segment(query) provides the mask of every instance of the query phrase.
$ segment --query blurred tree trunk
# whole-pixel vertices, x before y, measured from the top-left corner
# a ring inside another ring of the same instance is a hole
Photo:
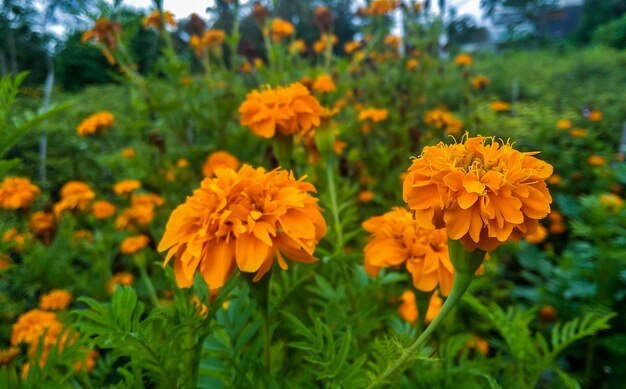
[[[54,83],[54,62],[48,50],[44,50],[47,69],[47,73],[44,86],[43,101],[43,108],[44,112],[49,109],[52,90]],[[43,185],[46,183],[47,177],[46,165],[47,161],[47,129],[45,128],[40,138],[39,147],[39,157],[40,161],[39,172],[39,179]]]

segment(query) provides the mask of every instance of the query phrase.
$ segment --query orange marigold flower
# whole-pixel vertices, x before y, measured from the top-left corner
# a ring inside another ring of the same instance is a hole
[[[113,189],[114,193],[118,195],[122,195],[130,193],[137,189],[141,188],[141,182],[137,180],[133,179],[127,179],[125,180],[119,181],[113,185]]]
[[[127,147],[122,149],[122,156],[126,158],[131,158],[135,157],[136,153],[135,149],[131,147]]]
[[[569,129],[571,128],[573,124],[570,120],[566,119],[561,119],[557,121],[556,126],[559,129]]]
[[[488,342],[484,339],[478,336],[472,336],[472,337],[467,343],[467,347],[472,350],[476,350],[480,352],[483,356],[486,356],[489,352],[489,346]]]
[[[602,112],[595,110],[593,110],[588,114],[587,119],[590,121],[598,121],[602,120],[603,116]]]
[[[89,373],[93,370],[96,364],[97,359],[99,356],[98,350],[90,350],[86,355],[84,361],[75,361],[73,365],[76,372],[85,371]]]
[[[613,211],[616,211],[622,208],[624,201],[621,197],[613,193],[607,193],[600,195],[599,199],[601,204]]]
[[[67,309],[72,300],[72,294],[66,290],[60,289],[50,291],[49,293],[40,296],[39,308],[45,310],[53,310],[51,311]]]
[[[89,135],[96,133],[108,128],[112,127],[115,123],[115,119],[112,113],[106,111],[102,111],[94,114],[85,119],[77,126],[76,130],[78,135],[83,137]]]
[[[414,287],[420,291],[429,292],[434,290],[438,285],[442,295],[447,296],[452,288],[453,274],[453,267],[448,255],[448,239],[444,229],[432,230],[421,228],[412,217],[411,213],[402,208],[394,208],[393,210],[382,215],[367,219],[362,225],[365,230],[370,233],[370,238],[364,249],[365,257],[365,271],[372,276],[377,276],[382,267],[397,267],[406,263],[407,270],[411,273]]]
[[[490,108],[495,112],[506,112],[510,111],[511,107],[510,103],[503,101],[501,101],[497,100],[499,101],[494,101],[490,103]]]
[[[134,276],[132,273],[124,272],[120,272],[113,274],[111,278],[107,282],[107,291],[109,294],[113,294],[117,285],[127,286],[131,286],[134,282]]]
[[[475,76],[471,81],[471,84],[474,89],[482,90],[483,89],[490,83],[490,81],[487,77],[482,75],[477,75],[479,76]]]
[[[539,320],[544,323],[552,323],[556,321],[557,316],[557,312],[555,308],[553,306],[549,305],[546,305],[542,306],[538,313]]]
[[[13,263],[11,259],[7,254],[3,253],[0,252],[0,271],[7,268],[13,264],[11,263]]]
[[[330,44],[334,46],[338,43],[338,37],[334,34],[322,34],[318,40],[313,43],[313,49],[315,53],[321,53],[325,51],[329,42],[329,38],[330,40]]]
[[[373,122],[379,122],[387,119],[389,112],[385,109],[370,108],[361,110],[358,115],[358,120],[361,121],[371,120]]]
[[[20,349],[17,347],[13,346],[5,349],[0,349],[0,367],[3,366],[9,365],[20,353]]]
[[[111,217],[115,214],[116,210],[116,206],[110,202],[101,200],[102,201],[97,201],[92,204],[92,208],[91,212],[96,219],[102,220],[107,219]]]
[[[29,208],[37,195],[42,191],[27,178],[17,177],[6,177],[0,184],[0,208],[5,209],[22,209]]]
[[[295,179],[292,174],[278,169],[268,172],[261,168],[255,169],[245,164],[238,172],[231,169],[218,169],[215,178],[206,178],[187,200],[173,211],[167,224],[165,233],[158,247],[159,252],[168,250],[165,265],[174,256],[174,268],[177,282],[180,287],[189,287],[193,282],[195,272],[199,271],[211,290],[222,287],[237,266],[241,272],[256,273],[253,281],[257,281],[270,270],[276,257],[281,268],[286,269],[287,265],[283,256],[295,261],[309,263],[317,260],[313,256],[316,245],[326,233],[326,224],[316,200],[309,192],[315,192],[314,185]]]
[[[39,347],[39,342],[42,342],[43,349],[39,365],[43,367],[50,349],[58,344],[60,349],[68,339],[68,332],[65,332],[62,337],[63,326],[54,312],[49,312],[38,309],[32,309],[19,316],[17,322],[12,325],[11,345],[17,345],[21,343],[25,343],[29,345],[29,356],[34,357],[36,352]]]
[[[20,252],[23,250],[26,244],[33,237],[28,233],[19,233],[16,228],[11,228],[4,233],[2,238],[3,242],[13,244],[15,251]]]
[[[570,131],[570,136],[574,138],[582,138],[587,136],[588,132],[587,130],[579,128],[575,128]]]
[[[323,111],[322,107],[317,99],[311,95],[308,89],[300,83],[295,83],[286,87],[266,88],[260,91],[254,90],[246,96],[246,100],[239,109],[241,124],[249,127],[256,136],[270,138],[278,131],[284,135],[298,134],[303,135],[320,125]]]
[[[472,65],[473,61],[473,58],[468,54],[463,53],[458,55],[457,55],[454,59],[455,64],[460,67],[466,67]]]
[[[562,178],[561,176],[557,174],[553,174],[552,176],[548,178],[547,182],[552,185],[557,185],[561,184],[563,179]]]
[[[347,42],[344,46],[344,52],[348,54],[350,54],[354,52],[360,47],[361,43],[357,41],[349,41],[351,42]]]
[[[358,201],[362,203],[368,203],[374,200],[375,196],[374,192],[367,190],[365,191],[361,191],[358,195]]]
[[[61,199],[54,206],[54,212],[57,217],[63,212],[67,210],[79,209],[82,210],[86,209],[91,200],[95,199],[95,192],[86,183],[79,181],[69,181],[63,185],[60,191]]]
[[[607,161],[608,160],[604,157],[596,155],[592,155],[587,159],[587,163],[590,165],[595,166],[602,166],[606,165]]]
[[[176,27],[176,22],[172,13],[168,11],[164,11],[162,14],[159,10],[154,10],[151,14],[147,16],[142,19],[142,25],[144,28],[151,27],[158,29],[163,27],[164,22],[172,27]]]
[[[306,53],[307,49],[307,47],[305,41],[301,39],[297,39],[290,44],[288,48],[289,53],[294,54],[299,54]]]
[[[391,12],[397,8],[399,4],[399,0],[373,0],[369,5],[365,12],[368,15],[377,16],[381,16]]]
[[[391,35],[387,35],[384,39],[384,43],[388,46],[393,49],[397,49],[400,45],[401,43],[401,39],[399,36]]]
[[[331,76],[327,74],[322,74],[318,76],[313,84],[313,88],[316,92],[323,93],[328,93],[336,90],[336,86]]]
[[[205,177],[212,177],[218,169],[223,168],[229,168],[235,170],[239,169],[240,163],[236,157],[225,151],[215,151],[209,155],[203,167],[203,173]]]
[[[272,40],[277,42],[282,40],[282,39],[290,36],[294,33],[295,29],[292,23],[279,18],[276,18],[271,21],[271,28]]]
[[[539,244],[543,242],[547,237],[548,233],[548,231],[543,225],[539,224],[537,227],[536,231],[532,234],[526,236],[525,238],[528,243],[535,244]]]
[[[416,323],[419,317],[415,294],[412,290],[406,290],[401,297],[402,304],[399,306],[398,311],[402,319],[409,323],[414,324]],[[426,314],[425,323],[430,323],[437,315],[441,309],[442,305],[442,299],[436,291],[431,297]]]
[[[478,248],[484,251],[491,251],[506,241],[532,234],[537,229],[538,221],[549,214],[552,200],[545,181],[553,172],[552,166],[534,157],[537,152],[518,152],[508,143],[500,144],[492,137],[471,137],[463,136],[464,142],[447,145],[442,142],[435,146],[425,147],[421,155],[412,162],[403,186],[403,197],[413,212],[417,222],[421,227],[433,229],[446,227],[448,236],[454,240],[459,240],[470,252]]]
[[[39,235],[43,235],[48,234],[54,230],[55,226],[55,218],[54,214],[41,211],[37,211],[30,216],[29,228],[34,234]]]
[[[419,64],[419,61],[413,57],[406,62],[405,66],[407,70],[411,70],[416,68]]]
[[[154,208],[164,204],[164,199],[160,196],[156,194],[147,193],[145,194],[133,194],[131,198],[131,207],[125,209],[122,213],[116,220],[115,224],[117,229],[119,230],[127,228],[132,229],[137,225],[141,226],[145,226],[152,222],[154,218]]]
[[[82,42],[95,41],[103,45],[110,50],[114,50],[117,46],[117,39],[122,33],[122,26],[119,22],[114,22],[105,18],[100,18],[95,23],[92,29],[84,32],[81,38]]]
[[[75,244],[83,240],[89,243],[93,243],[93,234],[91,231],[82,229],[84,230],[78,230],[74,232],[73,237],[73,243]]]
[[[145,247],[149,244],[150,240],[146,235],[141,234],[141,235],[126,238],[121,242],[120,247],[120,252],[124,254],[133,254],[139,251]]]
[[[448,134],[456,135],[456,134],[460,133],[463,125],[463,122],[444,107],[438,107],[431,110],[427,111],[424,117],[424,121],[425,123],[433,126],[438,129],[442,129]]]

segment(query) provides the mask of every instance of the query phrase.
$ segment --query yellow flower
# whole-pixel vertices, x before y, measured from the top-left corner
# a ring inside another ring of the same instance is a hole
[[[364,109],[359,112],[358,116],[358,120],[361,121],[371,120],[373,122],[379,122],[385,120],[388,116],[388,112],[386,109],[368,108],[369,109]]]
[[[596,166],[602,166],[606,165],[607,161],[608,160],[604,157],[596,155],[592,155],[588,157],[587,162],[589,165]]]
[[[370,233],[370,238],[364,249],[365,257],[365,271],[372,276],[377,276],[381,268],[405,266],[412,276],[413,284],[416,289],[426,292],[433,291],[438,285],[443,296],[447,296],[452,288],[453,274],[453,268],[448,255],[448,242],[445,230],[430,230],[419,227],[408,211],[402,208],[394,208],[393,210],[382,215],[367,219],[362,225],[365,230]]]
[[[248,94],[244,102],[239,109],[241,124],[249,127],[256,136],[270,138],[278,131],[284,135],[298,134],[303,135],[320,125],[323,110],[317,99],[311,95],[308,89],[298,82],[285,87],[267,88],[260,91],[256,90]]]
[[[573,125],[571,121],[567,119],[561,119],[557,121],[556,126],[559,129],[564,129],[562,130],[569,129],[573,126],[571,125]]]
[[[510,111],[511,107],[510,103],[503,101],[494,101],[490,103],[490,108],[495,112],[506,112]]]
[[[133,254],[140,251],[149,244],[150,240],[146,235],[141,234],[136,236],[126,238],[121,242],[120,247],[120,252],[124,254]]]
[[[481,90],[485,88],[490,82],[490,81],[487,77],[482,75],[479,75],[474,77],[471,81],[472,87],[475,89]]]
[[[50,293],[45,294],[40,297],[39,308],[45,310],[63,310],[67,308],[71,302],[72,298],[72,294],[65,290],[61,289],[57,289],[49,292]]]
[[[601,204],[602,204],[612,211],[616,211],[620,209],[623,205],[623,199],[619,196],[615,194],[611,193],[608,193],[600,195],[599,199]]]
[[[552,166],[534,157],[535,152],[518,152],[508,143],[500,144],[492,137],[469,137],[465,134],[463,142],[447,145],[442,142],[435,146],[425,147],[420,156],[414,160],[408,171],[403,187],[403,197],[413,212],[417,222],[421,227],[433,229],[446,227],[448,236],[454,240],[460,240],[467,250],[472,251],[478,248],[484,251],[491,251],[506,241],[534,233],[540,220],[549,214],[552,200],[545,181],[552,173]]]
[[[276,18],[271,21],[271,28],[272,40],[278,42],[285,38],[290,36],[294,33],[295,29],[292,23],[279,18]]]
[[[225,151],[215,151],[209,155],[203,167],[203,173],[205,177],[212,177],[218,169],[223,168],[229,168],[235,170],[239,169],[240,163],[236,157]]]
[[[279,169],[267,172],[262,168],[255,169],[245,164],[238,172],[230,169],[218,169],[215,178],[206,178],[186,201],[172,212],[163,237],[158,247],[159,252],[168,250],[165,265],[174,256],[174,267],[177,283],[180,287],[189,287],[193,283],[194,275],[198,270],[211,290],[221,288],[237,266],[241,272],[256,273],[253,281],[257,281],[270,270],[276,258],[281,268],[286,269],[287,265],[283,256],[295,261],[309,263],[317,260],[313,256],[316,245],[326,233],[326,225],[316,199],[309,192],[315,192],[314,186],[301,180],[295,180],[293,174]]]
[[[174,20],[174,16],[170,11],[165,11],[161,14],[158,10],[154,10],[150,15],[143,18],[142,21],[142,26],[145,28],[149,27],[153,27],[159,29],[163,27],[163,21],[172,27],[176,27],[176,21]]]
[[[115,214],[116,210],[116,206],[108,201],[97,201],[92,204],[91,214],[97,219],[102,220],[107,219],[111,217]]]
[[[331,76],[327,74],[323,74],[318,76],[313,84],[313,88],[316,92],[323,93],[328,93],[336,90],[336,86]]]
[[[94,114],[85,119],[77,126],[76,130],[78,135],[83,137],[89,135],[94,134],[103,130],[114,126],[115,122],[115,119],[112,113],[106,111],[102,111]]]
[[[125,180],[119,181],[113,185],[113,189],[114,193],[118,195],[122,195],[130,193],[137,189],[141,188],[141,182],[137,180],[131,179],[127,179]]]
[[[472,65],[473,61],[473,58],[468,54],[464,54],[464,53],[456,56],[454,59],[455,64],[460,67],[466,67]]]
[[[0,209],[24,209],[29,208],[37,195],[41,192],[39,188],[31,182],[28,178],[16,177],[6,177],[0,184]]]
[[[414,325],[417,321],[419,316],[417,308],[415,293],[411,290],[406,290],[401,297],[402,304],[399,306],[398,311],[403,320]],[[426,314],[425,323],[430,323],[437,315],[441,309],[442,305],[442,299],[436,291],[431,297]]]

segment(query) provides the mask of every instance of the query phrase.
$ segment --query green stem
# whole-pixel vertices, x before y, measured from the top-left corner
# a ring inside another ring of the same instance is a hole
[[[418,332],[422,333],[426,318],[426,314],[428,310],[430,303],[431,298],[433,293],[431,292],[423,292],[419,290],[415,291],[417,310],[418,314],[417,323],[416,322]]]
[[[335,250],[338,250],[343,244],[343,236],[341,223],[339,217],[339,213],[336,190],[334,176],[334,164],[330,161],[326,161],[326,173],[328,186],[331,202],[331,210],[333,214],[334,223],[334,227],[337,235],[337,241],[336,245]]]
[[[396,361],[387,368],[376,381],[370,384],[368,388],[373,388],[380,384],[384,383],[393,373],[402,368],[409,358],[427,341],[439,324],[458,302],[469,286],[473,278],[473,273],[466,273],[456,272],[454,276],[453,289],[443,305],[439,313],[436,317],[414,343],[409,346]]]
[[[148,293],[150,300],[155,307],[161,306],[160,305],[158,299],[157,294],[153,285],[146,271],[145,266],[138,266],[140,271],[140,277],[147,288],[148,289]]]

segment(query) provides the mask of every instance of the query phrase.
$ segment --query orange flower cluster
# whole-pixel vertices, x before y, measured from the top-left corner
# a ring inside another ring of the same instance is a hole
[[[82,42],[94,41],[103,45],[110,50],[114,50],[117,46],[117,39],[122,33],[122,26],[119,22],[114,22],[105,18],[100,18],[95,23],[91,30],[86,31],[83,33],[81,38]]]
[[[118,195],[122,195],[130,193],[137,189],[141,188],[141,182],[137,180],[131,179],[127,179],[118,182],[113,185],[113,189],[114,193]]]
[[[115,123],[115,119],[112,113],[106,111],[102,111],[94,114],[85,119],[77,126],[76,130],[78,135],[83,137],[89,135],[94,134],[103,130],[112,127]]]
[[[316,79],[313,84],[313,88],[316,92],[323,93],[328,93],[336,90],[336,86],[331,76],[327,74],[320,74]]]
[[[299,54],[306,53],[307,49],[307,47],[305,41],[301,39],[296,39],[298,40],[294,40],[289,46],[288,49],[289,53],[294,54]]]
[[[211,29],[207,31],[200,37],[197,35],[192,35],[189,42],[190,47],[193,49],[197,57],[201,57],[205,55],[209,50],[213,50],[220,47],[224,43],[225,35],[225,31],[220,29]]]
[[[174,268],[177,282],[180,287],[189,287],[193,282],[194,274],[199,271],[211,290],[221,288],[237,266],[241,272],[256,273],[253,281],[257,281],[270,270],[276,258],[280,267],[286,269],[285,257],[295,261],[309,263],[317,260],[313,256],[317,243],[326,233],[326,224],[316,200],[309,192],[315,192],[314,186],[301,180],[295,180],[293,174],[279,169],[267,172],[262,168],[255,169],[245,164],[238,172],[230,169],[219,169],[214,179],[206,178],[187,200],[173,211],[167,224],[165,233],[158,247],[159,252],[168,250],[165,265],[174,256]]]
[[[424,122],[438,129],[443,129],[447,134],[451,134],[455,135],[461,132],[463,122],[444,107],[439,107],[434,109],[427,111],[424,117]]]
[[[50,349],[58,343],[60,348],[67,340],[67,332],[61,337],[63,326],[54,312],[49,312],[38,309],[33,309],[20,315],[12,327],[11,344],[15,346],[25,342],[29,347],[29,356],[34,357],[39,345],[39,341],[43,342],[43,348],[41,358],[39,362],[41,367],[44,365]]]
[[[419,62],[418,60],[414,58],[409,58],[411,59],[408,59],[405,65],[405,68],[408,70],[412,70],[418,67],[419,66]]]
[[[142,234],[140,235],[126,238],[121,242],[120,247],[120,252],[123,254],[133,254],[139,251],[148,245],[150,239],[145,235]]]
[[[401,37],[393,35],[387,35],[384,39],[384,43],[389,47],[393,49],[398,49],[401,43]]]
[[[560,212],[556,211],[552,211],[549,216],[550,221],[551,223],[549,227],[549,232],[553,234],[563,234],[566,230],[567,229],[565,224],[564,223],[564,218],[562,214]]]
[[[588,131],[584,129],[578,128],[572,128],[574,129],[570,130],[570,136],[574,138],[583,138],[587,136],[588,135]]]
[[[616,211],[622,208],[624,201],[621,197],[615,194],[611,193],[605,193],[607,194],[602,194],[599,198],[600,203],[608,209],[612,211]]]
[[[548,231],[543,225],[539,224],[537,227],[536,231],[532,234],[526,236],[525,238],[528,243],[534,244],[538,244],[542,243],[546,239],[548,235]]]
[[[95,192],[86,183],[79,181],[70,181],[63,185],[60,191],[61,198],[54,206],[54,212],[57,217],[64,211],[77,209],[82,210],[86,209],[88,205],[95,197]]]
[[[272,40],[276,42],[280,41],[284,38],[291,36],[295,31],[293,24],[280,18],[276,18],[271,21],[271,30]]]
[[[217,151],[210,154],[207,159],[203,167],[203,175],[206,177],[213,177],[217,169],[224,168],[229,168],[235,170],[239,168],[240,164],[239,160],[236,157],[225,151]]]
[[[92,215],[97,219],[102,220],[107,219],[111,217],[115,214],[116,210],[116,206],[108,201],[101,200],[93,203],[91,211]]]
[[[345,53],[350,54],[357,50],[361,45],[361,43],[357,41],[349,41],[351,42],[347,42],[344,46],[344,49]]]
[[[381,16],[391,12],[395,10],[398,6],[400,2],[397,0],[374,0],[370,3],[368,8],[362,11],[366,15],[377,16]]]
[[[468,54],[464,54],[464,53],[456,56],[454,59],[455,64],[460,67],[467,67],[473,64],[473,58]]]
[[[403,320],[414,325],[416,323],[419,317],[416,301],[415,293],[411,290],[406,290],[401,297],[402,304],[399,306],[398,311]],[[424,322],[429,323],[435,318],[441,309],[442,305],[442,299],[436,291],[431,297]]]
[[[7,268],[13,264],[12,260],[11,259],[8,255],[4,253],[0,253],[0,271]]]
[[[164,22],[172,27],[176,27],[177,24],[172,13],[168,11],[164,11],[162,14],[159,10],[154,10],[151,14],[147,16],[142,19],[142,25],[144,28],[151,27],[159,29],[164,27]]]
[[[241,117],[240,121],[242,125],[248,126],[254,134],[260,137],[271,138],[278,131],[284,135],[291,135],[295,134],[304,135],[321,124],[322,107],[317,99],[311,95],[308,89],[300,83],[295,83],[286,87],[266,88],[260,91],[254,90],[246,96],[246,100],[241,106],[239,110]]]
[[[322,34],[318,40],[313,43],[313,49],[315,53],[321,53],[325,51],[330,39],[330,43],[334,46],[338,43],[338,37],[334,34]]]
[[[134,194],[131,198],[131,206],[125,209],[118,217],[115,222],[115,225],[118,230],[126,229],[133,230],[140,226],[146,226],[151,223],[154,218],[154,208],[163,205],[164,201],[162,197],[156,194],[147,193],[145,194]]]
[[[411,213],[402,208],[394,208],[393,210],[382,215],[367,219],[362,225],[365,230],[371,234],[369,240],[364,249],[365,257],[365,271],[372,276],[377,276],[381,268],[394,267],[406,264],[407,270],[411,273],[414,287],[421,291],[428,292],[433,291],[438,285],[442,295],[447,296],[452,288],[453,274],[453,267],[448,254],[448,242],[446,233],[444,229],[436,230],[421,228],[412,217]]]
[[[39,188],[31,182],[28,178],[16,177],[6,177],[0,184],[0,209],[10,209],[12,210],[29,208],[37,195],[41,192]]]
[[[490,108],[495,112],[507,112],[511,110],[511,104],[507,102],[498,100],[499,101],[494,101],[490,103]]]
[[[60,289],[50,291],[49,293],[40,296],[39,308],[45,310],[53,310],[51,311],[67,309],[72,300],[72,294],[66,290]]]
[[[446,227],[448,236],[454,240],[459,240],[470,252],[478,248],[485,251],[491,251],[510,239],[517,239],[535,232],[539,220],[549,215],[552,199],[545,182],[552,173],[552,166],[534,157],[535,152],[520,152],[512,148],[509,143],[501,144],[494,139],[480,136],[470,138],[465,135],[463,143],[447,145],[442,142],[435,146],[425,147],[420,157],[415,158],[404,181],[403,196],[420,227],[433,229]]]
[[[120,272],[112,275],[112,276],[107,282],[107,291],[109,294],[113,294],[117,285],[128,286],[132,285],[134,281],[134,276],[132,273],[124,272]]]
[[[483,89],[490,83],[490,81],[486,76],[479,75],[475,77],[471,80],[471,84],[474,89],[482,90]]]
[[[36,235],[42,238],[50,238],[54,230],[56,222],[54,214],[42,211],[38,211],[31,214],[29,224],[29,229]]]
[[[12,228],[4,232],[2,241],[6,243],[11,243],[14,247],[14,251],[20,252],[23,250],[27,242],[33,238],[29,233],[20,233],[16,228]]]
[[[388,116],[388,112],[386,109],[368,108],[369,109],[364,109],[359,112],[358,116],[358,120],[361,121],[371,120],[373,122],[379,122],[385,120]]]
[[[606,165],[607,161],[608,160],[604,157],[597,155],[592,155],[588,157],[587,162],[589,165],[594,166],[602,166]]]
[[[587,119],[590,121],[601,121],[603,117],[603,116],[602,112],[595,110],[593,110],[588,114]]]
[[[570,129],[573,125],[573,124],[570,120],[566,119],[561,119],[557,121],[556,126],[559,129]]]

